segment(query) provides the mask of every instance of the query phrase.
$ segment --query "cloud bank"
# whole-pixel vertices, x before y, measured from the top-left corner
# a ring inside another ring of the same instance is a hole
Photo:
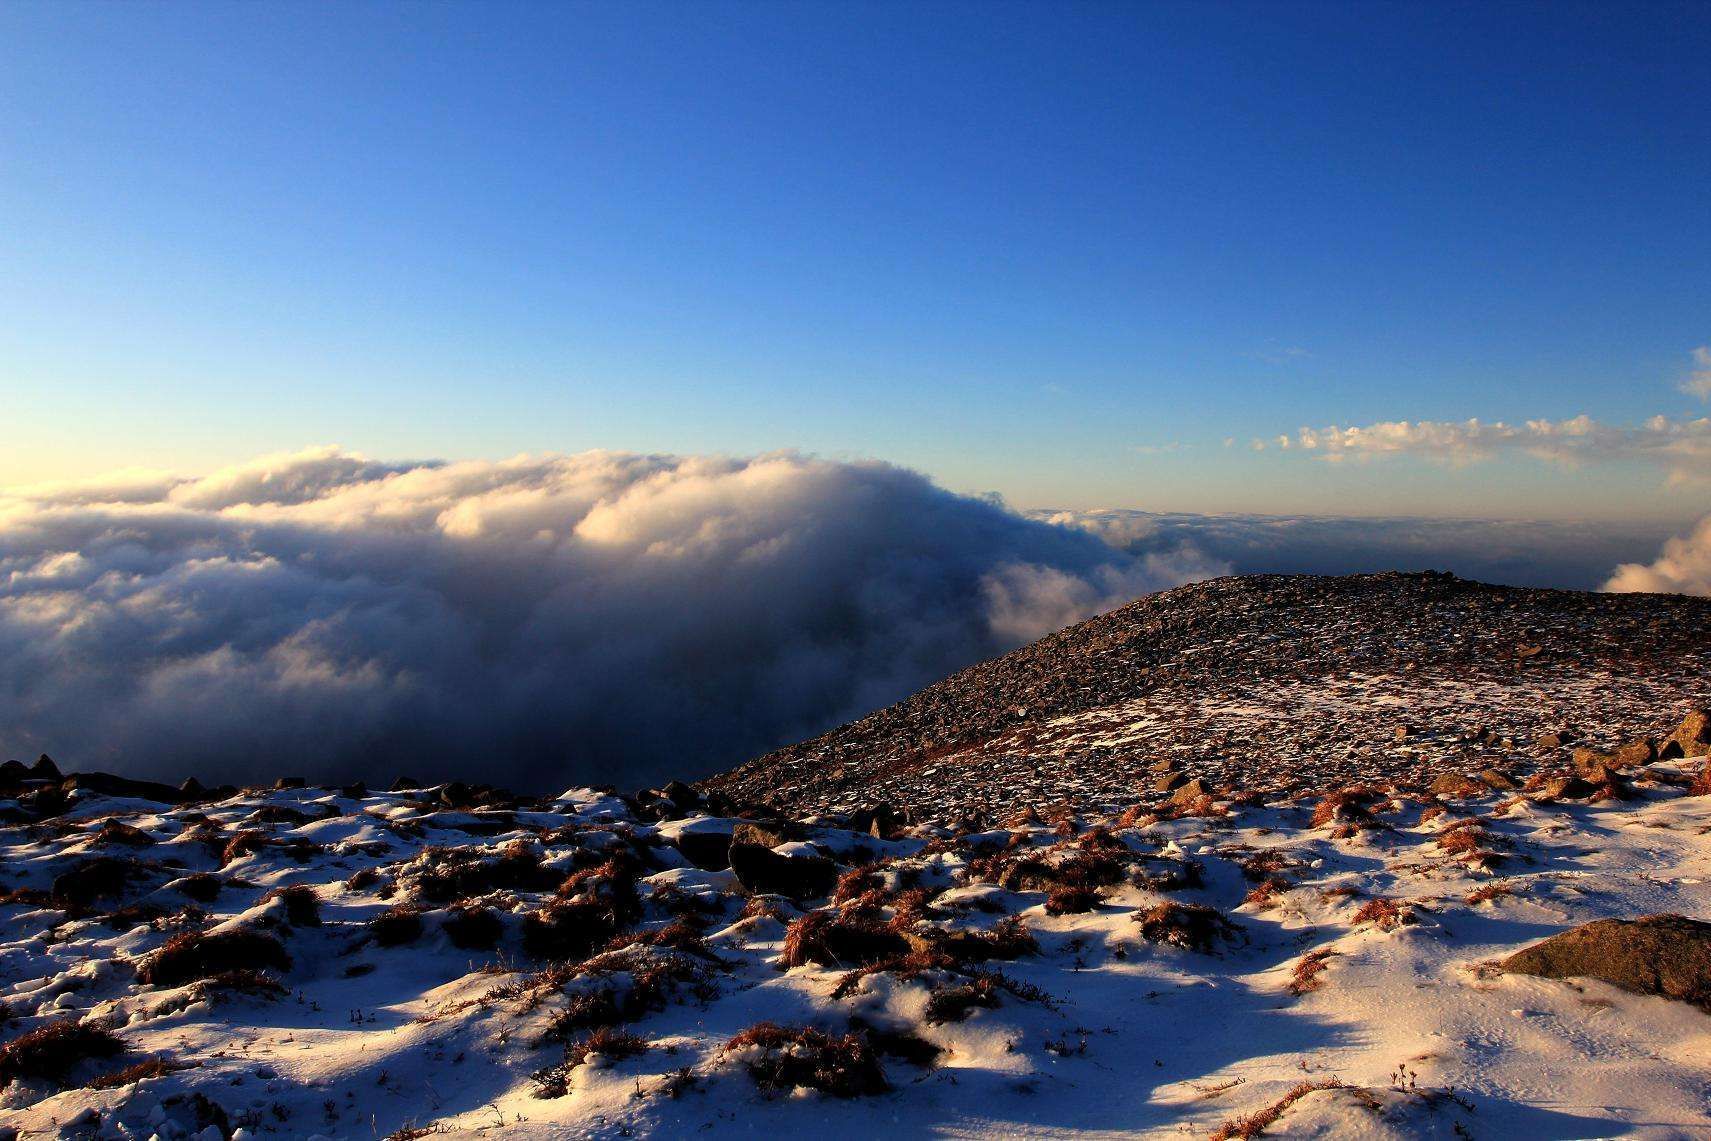
[[[1085,529],[1120,549],[1138,552],[1187,546],[1239,573],[1349,574],[1393,570],[1451,570],[1465,577],[1515,585],[1589,589],[1601,587],[1617,564],[1650,557],[1671,534],[1667,523],[1585,522],[1298,516],[1164,514],[1129,510],[1035,512],[1040,520]]]
[[[238,780],[280,775],[466,777],[547,789],[587,780],[631,786],[711,770],[881,706],[955,669],[1147,592],[1228,569],[1170,538],[1115,550],[1090,533],[1023,518],[989,502],[949,494],[911,471],[876,463],[836,463],[789,454],[737,459],[598,453],[465,463],[382,463],[323,447],[188,480],[144,473],[0,492],[0,751],[15,757],[46,750],[74,765],[163,777]]]

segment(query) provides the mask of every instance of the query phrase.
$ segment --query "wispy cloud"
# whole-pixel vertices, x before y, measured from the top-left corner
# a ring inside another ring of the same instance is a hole
[[[1511,453],[1568,466],[1619,461],[1641,461],[1665,468],[1672,482],[1693,482],[1711,477],[1711,418],[1674,420],[1658,415],[1637,426],[1608,425],[1583,415],[1561,420],[1537,419],[1513,425],[1502,421],[1384,421],[1365,426],[1302,428],[1295,439],[1300,448],[1327,463],[1412,456],[1455,466],[1487,461]]]
[[[1270,346],[1250,353],[1249,356],[1268,364],[1279,365],[1290,363],[1308,358],[1312,355],[1309,350],[1298,346]]]
[[[1711,346],[1700,346],[1693,350],[1694,369],[1678,387],[1685,394],[1697,397],[1701,400],[1711,400]]]

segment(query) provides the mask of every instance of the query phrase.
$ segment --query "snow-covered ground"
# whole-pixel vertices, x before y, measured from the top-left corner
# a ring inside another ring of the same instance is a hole
[[[1209,1136],[1293,1097],[1264,1131],[1277,1136],[1711,1137],[1711,1015],[1688,1004],[1585,982],[1506,975],[1492,964],[1523,946],[1593,918],[1668,913],[1711,918],[1711,797],[1685,794],[1703,759],[1651,763],[1619,787],[1632,798],[1574,802],[1509,791],[1449,800],[1391,790],[1338,807],[1311,795],[1260,803],[1155,803],[1121,817],[1026,818],[975,833],[938,821],[873,835],[793,821],[776,852],[801,867],[831,857],[842,879],[834,897],[798,902],[745,890],[732,871],[694,868],[678,846],[706,862],[735,822],[702,816],[648,823],[621,799],[587,790],[511,809],[443,808],[430,790],[348,796],[326,789],[259,790],[191,807],[87,795],[64,817],[0,830],[0,979],[9,1043],[56,1022],[109,1031],[119,1052],[21,1073],[0,1092],[0,1123],[27,1136],[703,1136]]]

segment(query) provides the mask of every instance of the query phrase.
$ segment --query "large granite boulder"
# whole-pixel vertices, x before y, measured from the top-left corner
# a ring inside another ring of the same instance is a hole
[[[1634,920],[1602,919],[1568,930],[1509,956],[1500,966],[1508,972],[1551,978],[1593,978],[1637,993],[1657,995],[1691,1003],[1711,1013],[1711,923],[1667,913]]]

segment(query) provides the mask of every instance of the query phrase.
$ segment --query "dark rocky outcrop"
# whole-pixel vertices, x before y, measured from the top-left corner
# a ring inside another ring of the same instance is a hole
[[[730,868],[744,888],[753,893],[782,895],[797,900],[817,899],[828,895],[835,884],[838,872],[836,862],[821,856],[780,854],[763,845],[744,842],[732,842],[729,851]]]
[[[1594,921],[1559,934],[1510,956],[1500,965],[1508,972],[1551,978],[1592,978],[1638,993],[1656,995],[1691,1003],[1711,1013],[1711,923],[1667,913],[1634,920],[1605,919]]]

